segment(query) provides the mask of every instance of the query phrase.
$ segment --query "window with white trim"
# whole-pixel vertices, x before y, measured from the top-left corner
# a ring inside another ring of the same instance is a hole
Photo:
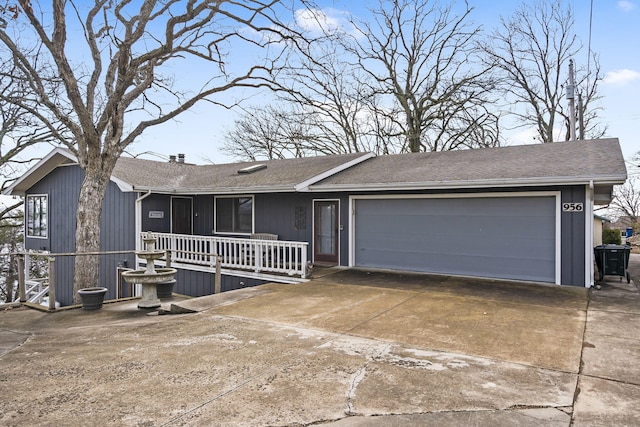
[[[28,237],[48,238],[48,218],[47,214],[48,210],[48,195],[26,195],[26,202],[25,212],[26,222],[26,232]]]
[[[239,197],[215,197],[215,233],[231,233],[248,234],[253,233],[253,196],[243,196]]]

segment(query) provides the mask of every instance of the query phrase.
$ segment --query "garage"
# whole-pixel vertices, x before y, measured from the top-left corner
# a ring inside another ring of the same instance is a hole
[[[358,267],[391,269],[471,276],[544,282],[560,283],[556,272],[558,245],[557,205],[558,193],[523,193],[519,195],[498,194],[442,196],[353,197],[352,204],[354,211],[352,228],[353,238],[351,263]]]

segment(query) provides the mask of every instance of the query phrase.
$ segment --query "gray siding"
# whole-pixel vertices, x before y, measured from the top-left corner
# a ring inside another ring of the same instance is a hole
[[[312,258],[313,222],[313,201],[327,199],[340,200],[340,265],[348,265],[349,243],[349,194],[291,193],[275,194],[254,194],[255,231],[278,234],[281,240],[305,241],[309,243],[308,258]],[[55,253],[75,251],[75,213],[77,209],[77,199],[83,175],[78,166],[67,166],[58,168],[29,190],[28,194],[47,194],[49,198],[49,235],[47,239],[25,238],[26,249],[48,250]],[[116,185],[110,183],[103,207],[101,251],[133,250],[135,246],[135,201],[139,194],[120,192]],[[561,284],[583,286],[585,280],[584,274],[585,250],[585,215],[577,213],[561,213]],[[142,231],[170,232],[171,227],[170,195],[152,195],[144,199],[142,206]],[[478,193],[519,191],[562,191],[561,201],[585,203],[585,188],[581,186],[559,187],[461,190],[455,191],[425,191],[420,194]],[[211,274],[179,270],[176,292],[194,296],[212,294],[213,281]],[[193,195],[194,216],[193,221],[195,235],[213,235],[213,217],[214,195]],[[114,298],[116,294],[116,267],[124,262],[130,267],[134,266],[134,255],[114,255],[100,257],[100,285],[109,288],[108,298]],[[56,263],[56,280],[59,285],[58,300],[65,306],[72,302],[73,257],[58,257]],[[223,291],[264,283],[255,279],[223,276]],[[156,219],[148,217],[151,210],[165,212],[164,218]],[[388,192],[386,194],[414,194],[417,192]],[[357,195],[373,194],[364,192]]]
[[[282,193],[278,194],[254,194],[255,212],[255,231],[277,234],[281,240],[305,241],[309,243],[308,256],[312,260],[313,220],[313,200],[336,199],[340,200],[340,265],[348,265],[349,241],[349,194],[293,193]],[[584,214],[570,213],[561,213],[561,284],[566,285],[575,285],[582,286],[584,282],[584,236],[585,218]],[[390,195],[413,194],[437,194],[503,192],[550,191],[561,191],[561,202],[577,202],[584,203],[585,191],[584,186],[564,186],[562,187],[481,189],[437,191],[376,193]],[[143,203],[143,230],[169,232],[170,228],[168,212],[170,212],[170,196],[154,195],[147,198]],[[194,196],[194,234],[209,235],[213,234],[213,205],[214,195]],[[167,212],[164,220],[156,220],[148,219],[148,210],[163,210]],[[374,193],[362,192],[356,195],[370,195]]]
[[[78,196],[84,173],[78,166],[64,166],[56,169],[30,189],[28,194],[48,194],[48,208],[49,234],[48,239],[25,238],[26,249],[47,250],[53,253],[69,253],[75,251],[75,242],[76,214],[78,203]],[[101,221],[101,251],[135,250],[135,205],[136,193],[122,193],[114,183],[110,183],[105,196]],[[56,274],[57,292],[56,299],[63,305],[73,304],[73,284],[74,258],[69,256],[56,257]],[[133,254],[117,255],[101,256],[99,270],[99,286],[108,287],[107,299],[115,298],[117,290],[117,264],[125,259],[130,267],[134,262]]]
[[[586,212],[561,212],[561,227],[562,233],[561,240],[561,258],[562,262],[561,279],[561,285],[584,286],[585,280],[585,242]],[[571,187],[562,187],[561,203],[585,203],[586,189],[584,186],[573,186]]]
[[[142,226],[141,230],[144,232],[149,231],[165,233],[169,233],[171,228],[170,217],[171,212],[170,209],[170,196],[166,195],[157,195],[153,194],[143,199],[141,211],[142,211]],[[149,218],[150,211],[159,211],[164,213],[163,218]]]
[[[178,269],[176,276],[176,284],[174,287],[174,293],[196,297],[201,296],[210,295],[214,293],[214,275],[210,273]],[[233,276],[221,275],[221,290],[224,292],[268,283],[268,281],[251,278],[245,278]]]

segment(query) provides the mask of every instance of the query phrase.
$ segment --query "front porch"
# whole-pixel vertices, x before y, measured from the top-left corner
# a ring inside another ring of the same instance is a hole
[[[260,239],[258,238],[243,238],[150,232],[151,237],[156,238],[156,249],[171,253],[171,266],[180,269],[215,273],[216,262],[219,261],[222,274],[227,275],[277,281],[281,283],[298,283],[306,281],[307,276],[308,248],[308,242],[302,242]],[[140,233],[138,249],[142,247],[142,238],[148,233]],[[166,262],[166,256],[159,261],[162,263]]]

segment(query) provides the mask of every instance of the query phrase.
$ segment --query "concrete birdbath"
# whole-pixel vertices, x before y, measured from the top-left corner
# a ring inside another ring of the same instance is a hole
[[[164,251],[160,250],[155,250],[155,245],[156,239],[148,232],[146,236],[143,240],[145,245],[145,250],[136,252],[138,257],[146,260],[146,269],[140,270],[124,271],[121,276],[129,283],[142,285],[142,297],[138,304],[138,308],[155,308],[160,307],[161,303],[157,295],[157,285],[174,279],[177,270],[174,268],[155,268],[154,261],[164,256]]]

